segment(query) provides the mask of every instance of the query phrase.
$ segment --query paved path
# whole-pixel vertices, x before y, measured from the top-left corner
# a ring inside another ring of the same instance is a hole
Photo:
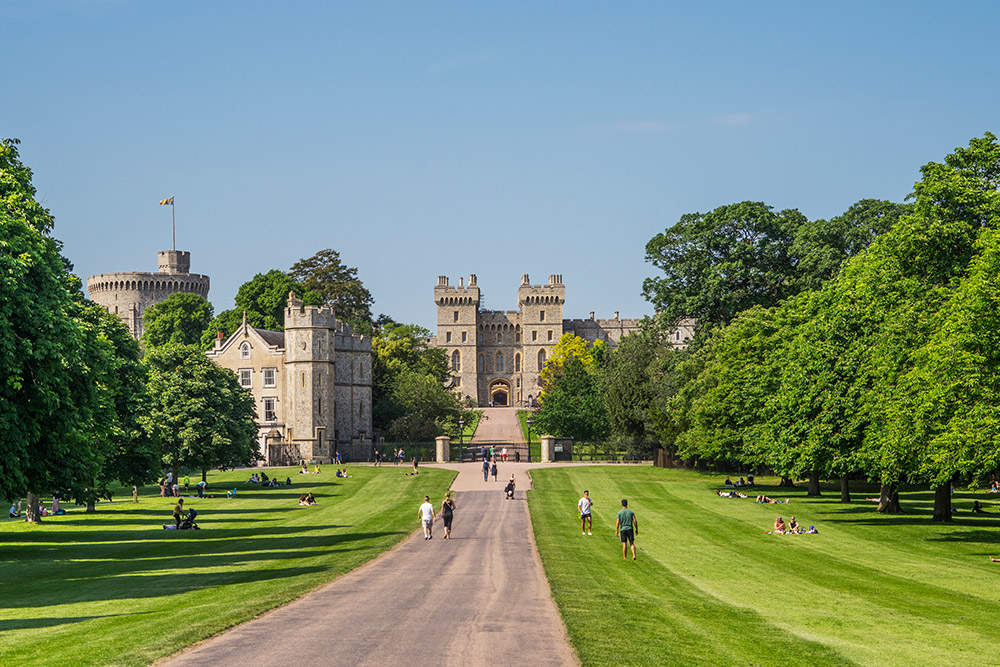
[[[488,443],[493,442],[520,443],[525,441],[517,416],[518,408],[482,408],[484,417],[480,422],[473,437],[470,442],[474,444],[484,442]]]
[[[275,662],[284,665],[369,665],[383,667],[395,665],[579,665],[552,599],[534,543],[525,495],[528,464],[508,464],[501,469],[504,479],[514,471],[519,488],[513,501],[504,500],[503,481],[484,483],[478,463],[441,465],[460,472],[452,487],[457,491],[453,539],[444,541],[440,523],[434,523],[435,539],[425,541],[420,530],[393,550],[292,603],[217,636],[163,663],[171,666],[218,665],[240,667]],[[414,524],[419,499],[414,500]]]

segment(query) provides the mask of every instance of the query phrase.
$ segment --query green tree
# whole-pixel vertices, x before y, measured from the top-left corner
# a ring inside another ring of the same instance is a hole
[[[299,260],[289,269],[289,275],[306,289],[316,294],[324,305],[330,306],[334,311],[338,319],[349,323],[358,332],[370,333],[372,329],[372,318],[371,307],[373,303],[372,295],[364,286],[357,274],[357,268],[346,266],[341,260],[338,252],[331,249],[325,249],[306,259]]]
[[[708,213],[685,214],[677,223],[649,241],[646,247],[646,260],[662,271],[663,275],[645,279],[643,286],[644,296],[655,306],[661,320],[669,326],[685,318],[696,318],[701,331],[726,324],[739,313],[755,305],[770,307],[799,290],[794,256],[790,252],[796,233],[806,220],[799,211],[792,209],[776,212],[764,203],[747,201],[718,208]]]
[[[256,409],[252,395],[240,386],[235,374],[212,363],[197,346],[166,345],[148,350],[145,358],[149,369],[149,383],[150,407],[143,420],[146,427],[162,445],[162,464],[173,469],[175,478],[181,466],[205,471],[215,467],[228,468],[250,464],[259,458],[257,443]]]
[[[616,348],[608,352],[606,360],[597,366],[599,385],[607,411],[611,433],[620,438],[643,441],[650,437],[650,408],[655,395],[654,376],[658,368],[657,359],[671,352],[664,349],[666,343],[661,330],[647,323],[638,331],[623,337]]]
[[[610,430],[604,403],[593,373],[587,369],[580,358],[570,356],[564,363],[559,374],[554,377],[549,390],[543,394],[539,409],[535,412],[534,419],[538,432],[546,432],[555,436],[571,438],[580,442],[594,442],[606,439]]]
[[[163,301],[148,308],[143,315],[143,334],[142,339],[145,346],[154,347],[167,344],[198,345],[213,319],[213,307],[208,301],[199,295],[187,293],[175,293]]]
[[[321,299],[318,295],[305,289],[302,285],[285,273],[275,269],[263,274],[258,274],[240,287],[235,298],[235,307],[220,313],[209,323],[201,337],[201,345],[203,349],[211,348],[219,332],[228,338],[242,323],[242,318],[245,313],[249,325],[260,329],[283,332],[284,314],[289,294],[292,290],[307,305],[321,305]]]
[[[51,214],[36,201],[30,171],[19,159],[16,140],[0,140],[0,331],[0,476],[0,496],[10,499],[28,494],[28,521],[38,521],[38,494],[49,490],[78,488],[97,473],[99,451],[86,436],[107,395],[96,380],[100,375],[100,361],[88,358],[86,332],[75,316],[78,308],[67,288],[72,282],[59,251],[59,243],[49,235],[53,224]]]
[[[549,357],[546,361],[540,375],[540,380],[543,392],[548,390],[554,379],[560,374],[565,363],[572,358],[578,359],[587,370],[594,368],[595,362],[595,354],[599,356],[605,352],[601,349],[608,345],[602,341],[596,341],[592,346],[583,338],[570,333],[564,333],[555,346],[551,349]]]

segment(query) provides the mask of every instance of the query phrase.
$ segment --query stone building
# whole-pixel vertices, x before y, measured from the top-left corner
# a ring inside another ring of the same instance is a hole
[[[478,405],[531,405],[540,392],[540,371],[564,332],[569,332],[593,342],[600,339],[615,347],[624,335],[638,330],[641,319],[620,319],[616,311],[613,319],[595,319],[592,311],[588,320],[562,319],[566,290],[560,274],[550,275],[547,285],[531,285],[528,274],[524,274],[518,292],[518,309],[506,311],[481,310],[481,290],[473,273],[467,286],[460,277],[458,286],[450,286],[448,277],[439,275],[433,298],[437,307],[437,336],[430,339],[430,344],[447,350],[452,376],[452,385],[459,394]],[[672,335],[676,345],[683,346],[693,335],[694,321],[684,321]]]
[[[207,300],[210,283],[209,275],[190,274],[190,252],[171,250],[158,252],[158,273],[139,272],[104,273],[91,276],[86,280],[89,298],[120,318],[135,338],[140,338],[143,331],[143,316],[147,308],[165,300],[171,295],[178,292],[198,294]]]
[[[296,464],[300,461],[332,462],[338,450],[345,461],[366,459],[371,449],[372,421],[372,374],[371,339],[354,334],[349,325],[336,319],[328,307],[307,306],[291,292],[284,312],[284,332],[267,331],[249,326],[246,321],[227,339],[220,338],[206,355],[219,365],[236,373],[242,386],[251,392],[257,407],[261,452],[269,465]]]

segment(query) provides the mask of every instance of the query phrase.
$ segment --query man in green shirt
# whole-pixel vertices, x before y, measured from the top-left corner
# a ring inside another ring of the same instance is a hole
[[[637,519],[634,513],[628,509],[628,503],[627,499],[622,499],[622,509],[617,513],[616,524],[616,532],[620,537],[623,549],[623,559],[627,559],[627,546],[631,544],[632,557],[633,561],[636,560],[636,555],[634,539],[638,531]]]

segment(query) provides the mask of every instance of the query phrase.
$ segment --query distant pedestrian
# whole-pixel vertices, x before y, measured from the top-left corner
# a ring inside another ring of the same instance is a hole
[[[440,515],[442,519],[445,533],[444,535],[444,539],[450,539],[453,516],[455,505],[454,500],[450,497],[450,492],[446,492],[445,500],[442,503]]]
[[[419,474],[418,471],[418,459],[415,455],[412,460],[412,475],[416,475]]]
[[[506,447],[503,447],[501,451],[501,459],[503,462],[507,462],[507,460],[508,452]]]
[[[592,535],[592,521],[591,510],[593,502],[589,496],[589,490],[584,490],[582,498],[577,502],[581,520],[581,529],[583,534]]]
[[[339,451],[337,451],[336,454],[336,464],[339,465],[343,462],[341,460],[341,455]]]
[[[484,446],[482,447],[481,448],[481,459],[485,462],[487,459],[487,450],[485,446]]]
[[[189,491],[190,478],[187,474],[184,479],[184,483],[185,491]]]
[[[424,502],[418,509],[418,515],[421,518],[424,532],[424,539],[427,540],[432,539],[432,525],[435,518],[434,509],[429,500],[429,496],[425,495]]]
[[[381,467],[382,455],[380,451],[376,449],[374,455],[375,461],[374,466]]]
[[[179,529],[181,518],[187,516],[184,512],[183,502],[183,498],[180,498],[173,511],[173,515],[176,523],[176,528]]]
[[[490,471],[494,481],[498,481],[497,479],[498,471],[497,464],[495,458],[493,458]]]
[[[634,539],[637,534],[637,519],[634,513],[628,509],[628,503],[627,499],[622,499],[622,509],[617,513],[616,524],[616,531],[620,538],[623,549],[623,559],[627,559],[627,546],[631,544],[632,557],[633,561],[636,560],[636,555]]]

